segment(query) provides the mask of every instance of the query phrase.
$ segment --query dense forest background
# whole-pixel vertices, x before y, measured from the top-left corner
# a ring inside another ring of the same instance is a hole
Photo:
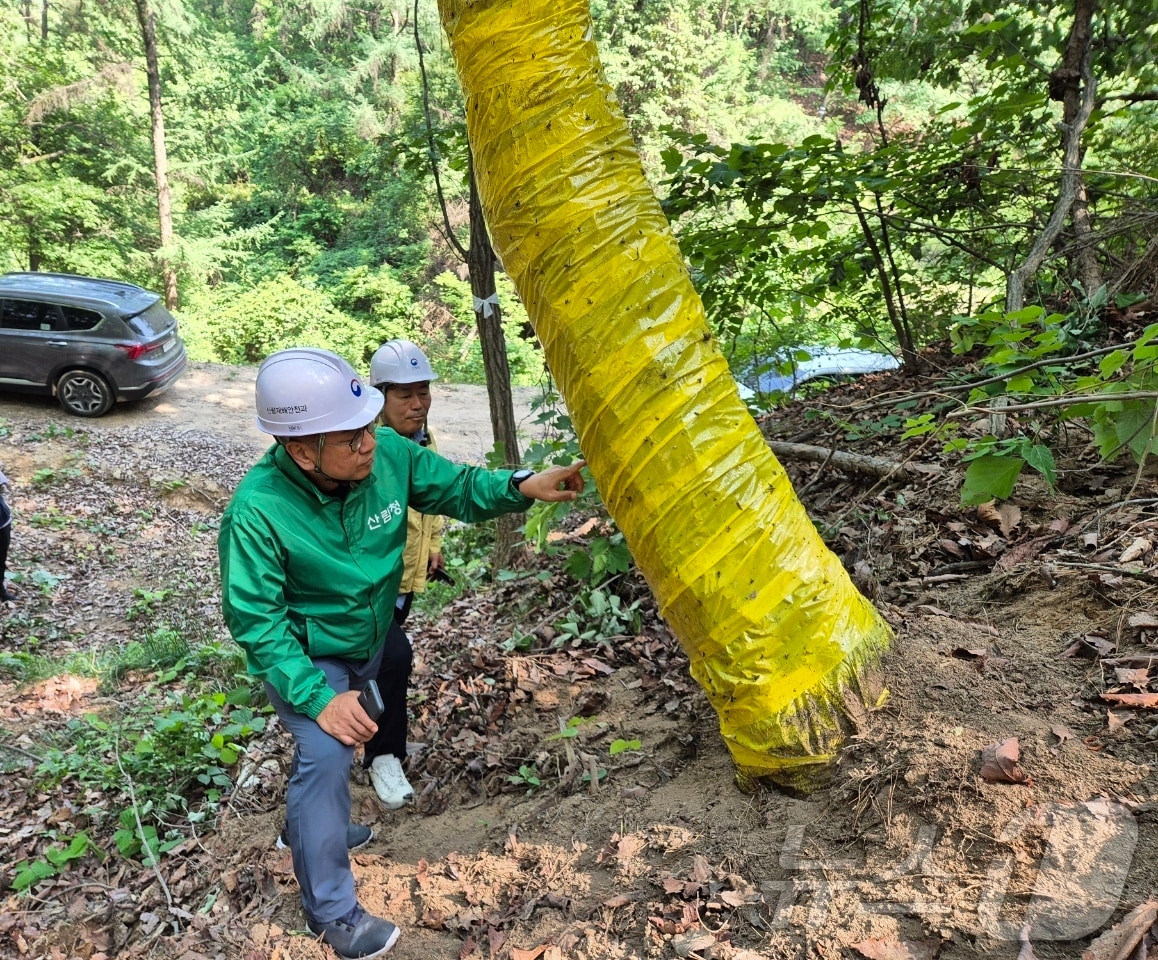
[[[1152,9],[1139,1],[1098,10],[1090,0],[994,5],[966,0],[593,0],[594,37],[649,174],[674,221],[718,335],[739,374],[749,374],[785,343],[855,343],[893,352],[913,366],[923,345],[952,336],[961,352],[987,343],[999,374],[1039,360],[1078,355],[1104,340],[1107,324],[1155,292],[1158,257],[1158,62]],[[460,94],[433,2],[253,0],[23,0],[0,13],[0,267],[114,275],[167,293],[194,358],[246,363],[290,343],[326,344],[361,365],[384,338],[404,335],[425,344],[445,378],[481,383],[483,371],[467,270],[448,234],[468,235],[468,158]],[[509,282],[498,283],[513,381],[528,384],[543,376],[541,356]],[[1096,369],[1097,386],[1144,393],[1135,354]],[[1053,391],[1054,374],[1001,382],[1000,392]]]

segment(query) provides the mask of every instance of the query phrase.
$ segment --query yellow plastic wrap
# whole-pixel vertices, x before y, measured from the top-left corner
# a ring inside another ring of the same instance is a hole
[[[566,403],[599,490],[691,663],[691,671],[719,714],[721,732],[741,774],[806,787],[825,771],[841,741],[849,709],[862,698],[863,674],[889,642],[889,629],[823,543],[742,401],[709,329],[677,244],[643,172],[622,113],[601,72],[586,0],[438,0],[461,80],[480,193],[495,248],[523,300]]]

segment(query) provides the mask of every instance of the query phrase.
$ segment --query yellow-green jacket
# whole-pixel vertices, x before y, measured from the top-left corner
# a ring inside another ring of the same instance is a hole
[[[424,514],[410,507],[408,511],[408,530],[404,558],[404,570],[399,589],[400,594],[423,592],[427,581],[427,569],[429,557],[432,552],[441,552],[442,536],[446,518],[436,515]],[[432,433],[426,429],[427,449],[437,452]]]
[[[308,480],[283,447],[275,444],[243,478],[223,515],[218,540],[224,618],[232,634],[246,654],[249,672],[268,682],[296,710],[315,719],[335,694],[310,657],[335,657],[357,661],[368,660],[382,643],[390,625],[401,576],[408,527],[403,515],[408,505],[428,514],[442,514],[470,522],[527,509],[530,501],[510,485],[511,472],[456,465],[388,428],[378,428],[374,466],[369,477],[352,487],[345,499],[323,493]]]

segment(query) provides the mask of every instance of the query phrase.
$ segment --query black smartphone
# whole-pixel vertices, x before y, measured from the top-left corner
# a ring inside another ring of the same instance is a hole
[[[359,703],[365,712],[372,721],[376,721],[384,710],[384,705],[376,680],[370,680],[359,696]]]
[[[456,582],[452,576],[443,568],[435,568],[428,573],[427,580],[438,582],[443,582],[453,586]]]

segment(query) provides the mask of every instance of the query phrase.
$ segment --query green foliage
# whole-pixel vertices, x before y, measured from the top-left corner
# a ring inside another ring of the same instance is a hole
[[[31,482],[36,486],[45,486],[64,481],[75,480],[82,475],[81,469],[70,467],[62,467],[60,468],[40,468],[32,475]]]
[[[611,574],[627,572],[633,560],[621,532],[616,531],[608,536],[597,536],[590,539],[586,550],[575,550],[567,558],[564,564],[565,571],[576,579],[596,582],[601,581]]]
[[[56,675],[60,670],[57,664],[47,658],[22,651],[6,652],[0,652],[0,676],[21,683],[30,683]]]
[[[560,729],[558,733],[552,734],[544,738],[548,741],[566,739],[572,739],[577,737],[583,724],[587,722],[587,718],[580,716],[572,717],[565,725],[560,720]]]
[[[435,581],[427,581],[426,590],[415,595],[414,610],[433,615],[444,608],[449,602],[490,579],[493,571],[491,558],[494,545],[494,520],[468,524],[449,520],[443,536],[443,559],[448,572],[455,581],[454,585]]]
[[[366,368],[373,353],[381,343],[380,333],[391,330],[389,318],[381,330],[376,326],[356,319],[340,311],[326,293],[283,275],[259,283],[252,288],[236,289],[234,298],[221,307],[212,335],[213,346],[218,360],[235,363],[256,363],[275,351],[293,346],[309,345],[331,350],[345,357],[357,368]]]
[[[1054,423],[1082,417],[1092,430],[1101,458],[1111,460],[1128,450],[1139,463],[1158,450],[1154,393],[1158,383],[1158,324],[1147,327],[1133,344],[1091,350],[1090,336],[1104,302],[1104,294],[1096,293],[1095,297],[1078,303],[1067,313],[1048,313],[1037,305],[1006,314],[994,309],[961,320],[951,333],[956,353],[982,352],[981,373],[989,382],[970,391],[969,402],[1000,414],[1003,402],[1042,405],[1018,414],[1019,429],[1013,437],[963,436],[954,422],[938,423],[933,413],[908,421],[905,437],[921,436],[937,430],[945,441],[946,452],[960,452],[967,466],[961,500],[969,505],[1010,496],[1026,464],[1043,476],[1052,489],[1059,475],[1050,439]],[[1127,306],[1137,298],[1122,297],[1116,306]]]
[[[555,624],[558,633],[553,642],[553,647],[595,645],[609,645],[619,638],[638,634],[641,625],[640,598],[628,604],[618,595],[605,588],[583,588],[567,615]]]
[[[187,838],[177,830],[167,830],[164,839],[158,833],[157,827],[151,823],[138,823],[137,814],[133,809],[122,810],[119,818],[120,828],[114,832],[113,839],[121,856],[127,859],[131,859],[143,853],[142,861],[148,865],[158,862],[161,854],[181,844]]]
[[[723,3],[698,0],[668,0],[644,4],[623,0],[593,0],[591,7],[595,33],[605,71],[626,114],[647,169],[654,170],[663,144],[662,129],[671,123],[706,135],[718,143],[773,130],[783,136],[822,132],[823,119],[808,116],[789,96],[801,87],[801,77],[788,78],[821,49],[823,37],[835,20],[837,10],[829,4],[807,0],[773,4],[765,1]]]
[[[515,774],[508,775],[507,780],[509,783],[522,785],[527,787],[526,794],[530,795],[543,784],[538,771],[534,763],[520,765],[518,772]]]
[[[78,439],[78,445],[82,445],[88,441],[88,434],[84,431],[68,426],[61,426],[51,421],[43,429],[32,432],[26,436],[29,441],[41,441],[60,438],[65,439]]]
[[[43,761],[37,769],[37,776],[46,787],[69,777],[114,797],[126,790],[125,779],[131,780],[141,815],[163,832],[171,815],[187,815],[203,803],[212,807],[232,785],[230,771],[244,751],[246,741],[265,730],[266,717],[251,705],[257,689],[251,682],[230,691],[199,694],[147,689],[116,721],[92,714],[70,720],[59,738],[42,751]],[[141,848],[128,844],[132,853]]]
[[[528,512],[525,527],[527,539],[540,551],[552,556],[563,556],[563,570],[579,582],[578,592],[566,615],[555,625],[558,633],[553,642],[554,646],[608,643],[621,636],[637,634],[641,625],[640,600],[627,601],[609,588],[632,568],[633,561],[623,535],[607,515],[593,483],[589,480],[578,500],[558,503],[535,503]],[[548,393],[534,406],[537,411],[535,420],[543,429],[543,438],[530,446],[526,453],[526,460],[540,468],[555,463],[569,463],[582,458],[570,419],[557,405],[557,398]],[[547,535],[575,510],[596,514],[599,519],[598,531],[584,543],[570,541],[551,543]],[[512,647],[524,648],[530,644],[530,637],[513,638]]]
[[[613,757],[618,755],[626,751],[637,751],[641,749],[642,745],[641,740],[635,738],[628,740],[621,738],[616,738],[609,746],[609,754]]]
[[[140,588],[133,588],[133,601],[126,610],[125,619],[131,621],[143,616],[153,616],[157,611],[158,606],[174,593],[171,589],[163,589],[152,591]]]
[[[25,892],[42,880],[56,876],[64,872],[70,862],[81,859],[91,852],[101,856],[99,849],[93,842],[86,831],[82,830],[71,837],[67,845],[54,844],[45,850],[43,860],[23,861],[15,865],[15,875],[12,881],[12,888],[19,892]]]

